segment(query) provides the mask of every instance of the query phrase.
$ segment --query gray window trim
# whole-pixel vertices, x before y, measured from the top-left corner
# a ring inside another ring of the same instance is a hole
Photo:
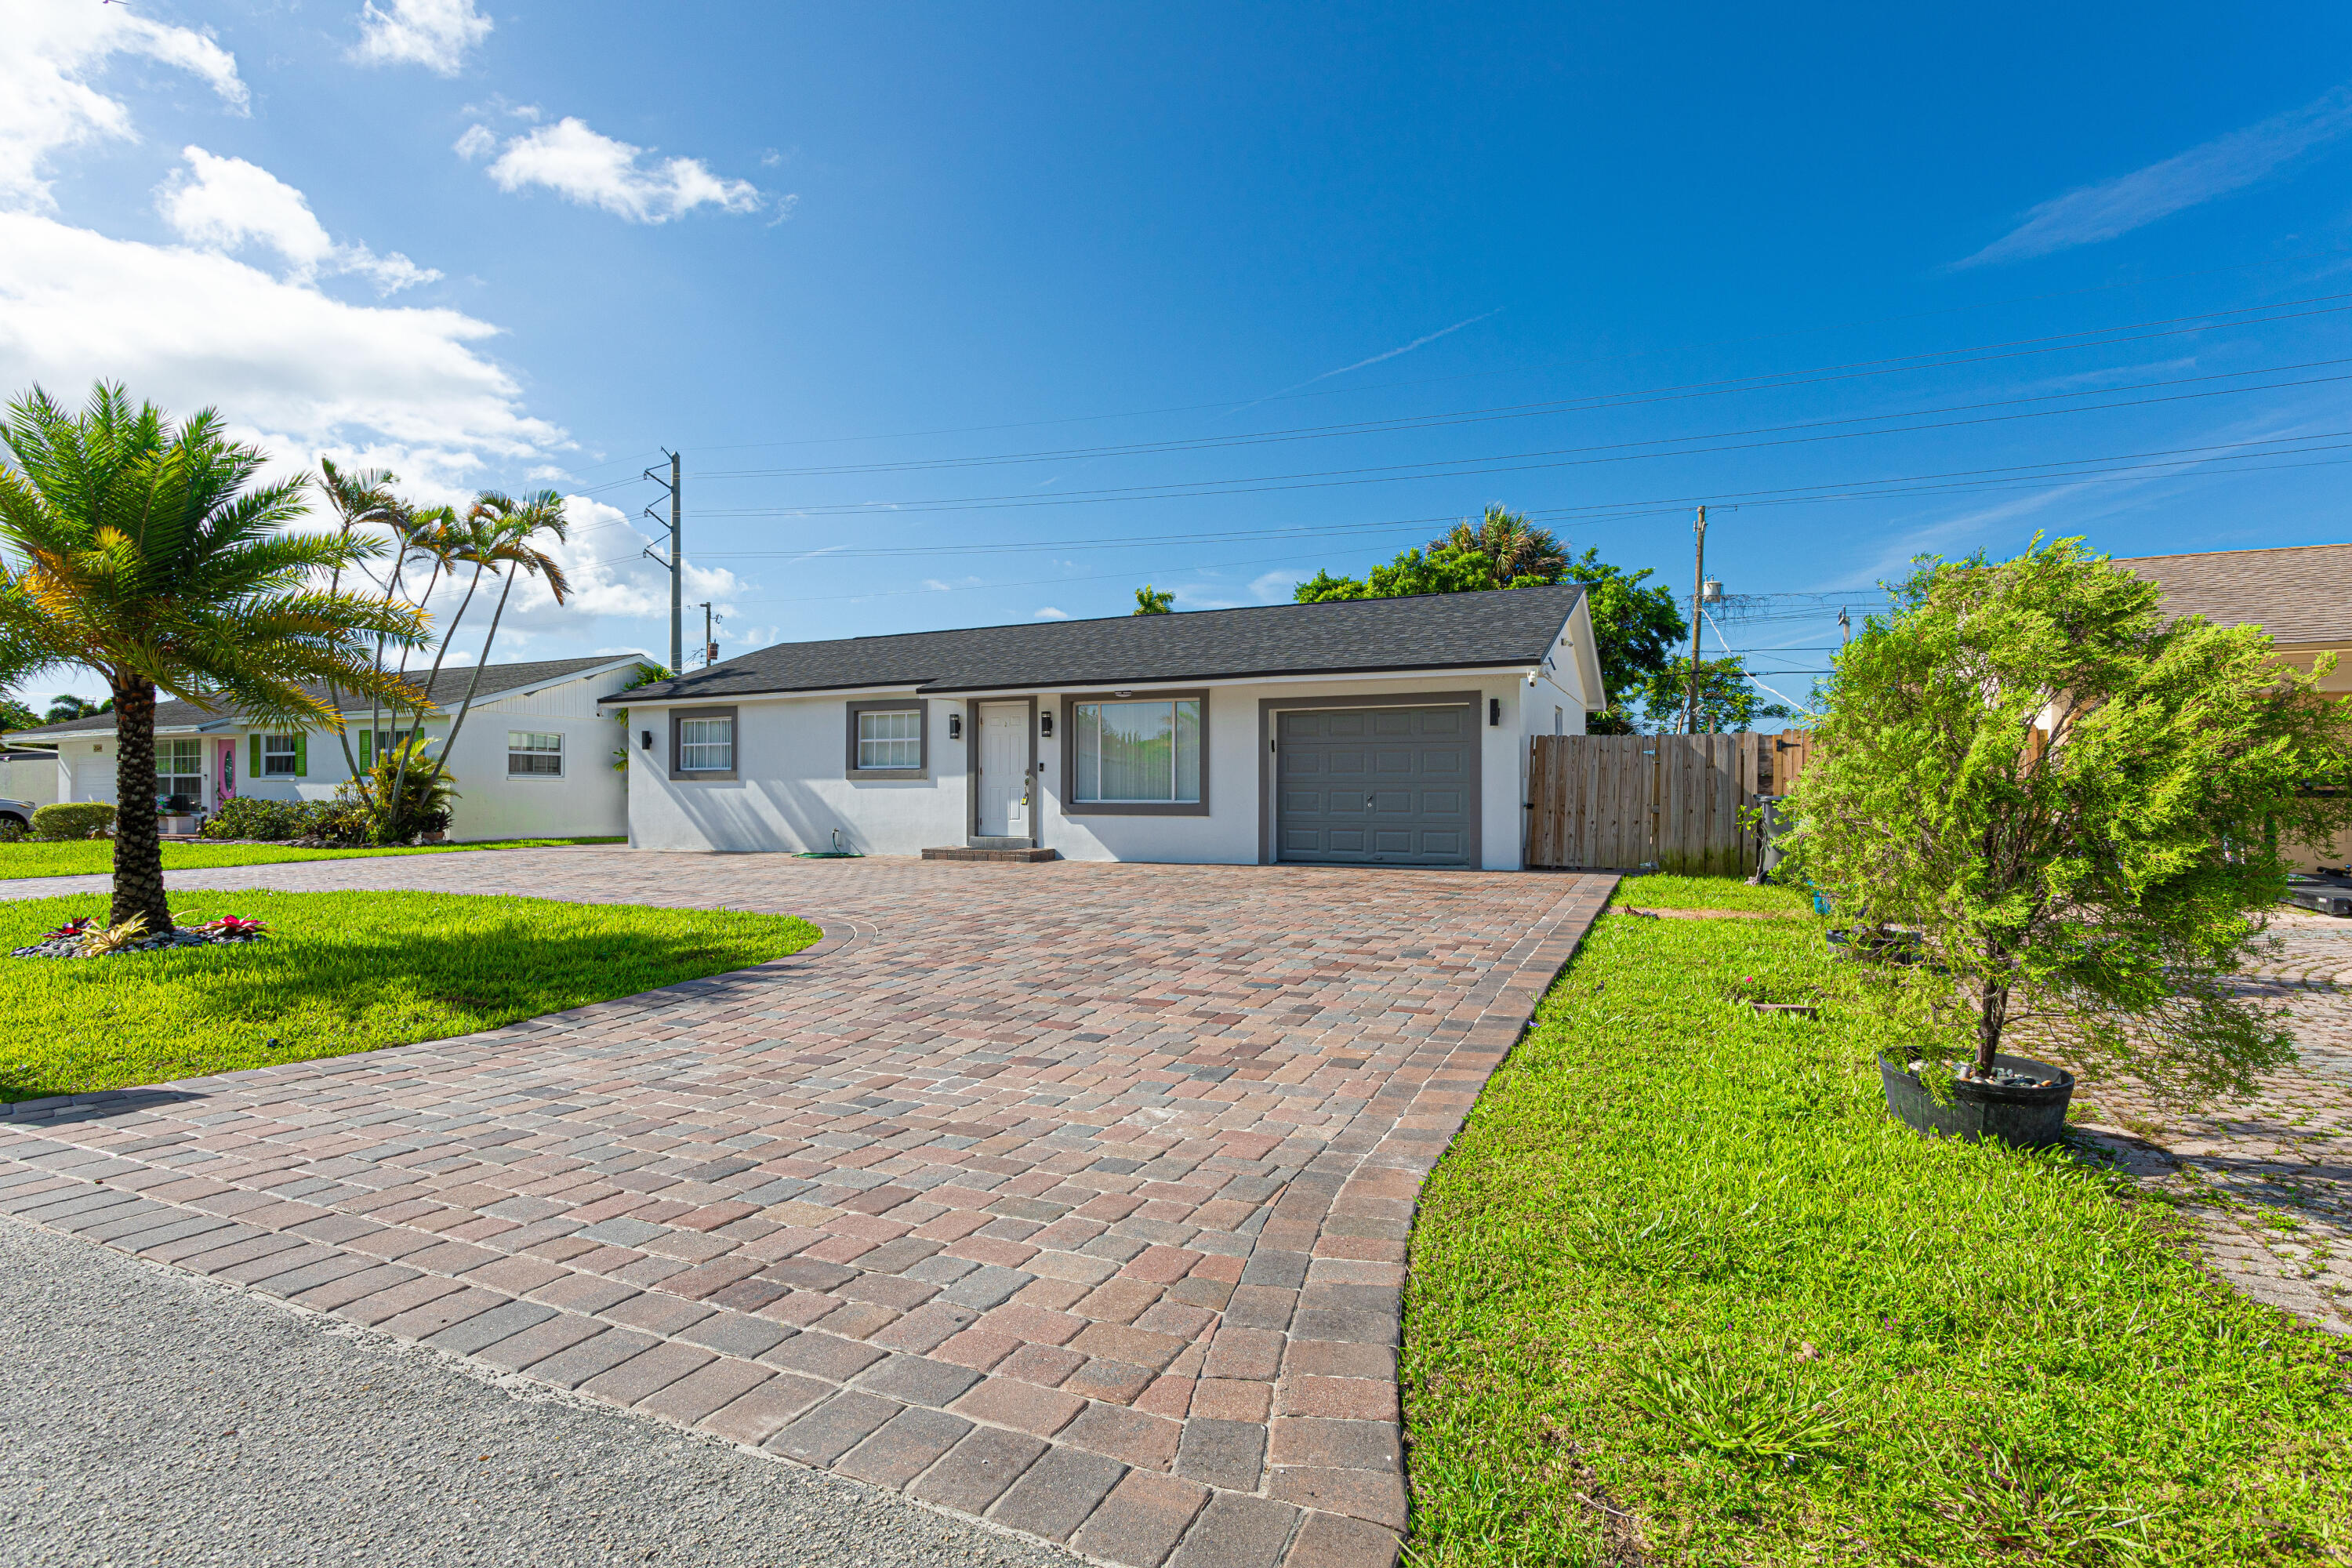
[[[1065,693],[1059,719],[1061,763],[1066,789],[1058,801],[1064,816],[1205,816],[1211,814],[1212,751],[1210,689],[1157,689],[1135,688],[1123,699],[1114,690]],[[1081,803],[1075,798],[1075,708],[1081,703],[1196,699],[1200,702],[1201,799],[1197,802]]]
[[[926,780],[929,775],[929,760],[930,731],[927,699],[911,698],[846,702],[845,778],[853,782]],[[919,765],[911,769],[862,769],[858,767],[858,718],[863,712],[909,711],[918,713]]]
[[[737,782],[740,773],[743,736],[738,709],[733,706],[674,708],[669,710],[668,734],[669,738],[668,777],[675,782],[707,783]],[[726,718],[732,722],[734,768],[723,772],[711,770],[682,771],[679,764],[683,754],[681,726],[685,720]]]
[[[982,708],[994,703],[1025,703],[1028,733],[1029,842],[1033,847],[1042,846],[1044,781],[1039,753],[1039,700],[1034,694],[1025,697],[971,699],[962,700],[966,752],[967,844],[976,847],[1003,845],[1003,840],[981,835],[978,815],[980,797],[980,742]]]
[[[1470,706],[1474,710],[1474,732],[1481,738],[1471,747],[1472,776],[1469,782],[1468,831],[1473,850],[1469,870],[1484,868],[1483,824],[1484,691],[1471,690],[1347,697],[1259,699],[1258,709],[1259,810],[1258,864],[1275,865],[1274,835],[1277,807],[1274,744],[1275,715],[1281,710],[1399,707]],[[1443,868],[1417,867],[1412,868],[1435,870]]]

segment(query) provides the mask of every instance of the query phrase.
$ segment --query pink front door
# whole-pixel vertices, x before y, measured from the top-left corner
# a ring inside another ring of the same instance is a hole
[[[221,741],[215,807],[235,797],[236,742],[233,739]]]

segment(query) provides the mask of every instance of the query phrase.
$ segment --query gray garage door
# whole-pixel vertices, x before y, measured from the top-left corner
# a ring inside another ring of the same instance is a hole
[[[1276,742],[1276,858],[1283,861],[1468,867],[1473,861],[1475,724],[1473,707],[1445,707],[1279,711]]]

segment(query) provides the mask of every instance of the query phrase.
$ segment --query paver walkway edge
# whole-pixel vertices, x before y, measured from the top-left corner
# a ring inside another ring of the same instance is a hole
[[[458,1038],[122,1091],[21,1103],[0,1113],[0,1213],[275,1297],[1134,1568],[1382,1568],[1395,1560],[1406,1510],[1395,1365],[1408,1233],[1419,1187],[1614,887],[1615,877],[1196,867],[835,864],[567,849],[251,868],[203,886],[422,888],[789,910],[821,925],[823,942],[775,963]]]

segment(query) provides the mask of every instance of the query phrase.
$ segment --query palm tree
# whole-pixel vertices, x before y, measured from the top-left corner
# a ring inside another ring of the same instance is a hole
[[[1507,587],[1524,576],[1548,583],[1557,582],[1569,563],[1564,550],[1551,531],[1532,527],[1525,515],[1513,512],[1498,503],[1489,503],[1479,523],[1459,522],[1448,535],[1431,542],[1432,552],[1451,546],[1484,553],[1492,563],[1496,587]]]
[[[99,383],[84,412],[71,415],[37,387],[8,406],[0,432],[17,467],[0,470],[0,681],[76,666],[104,676],[111,689],[119,749],[112,924],[142,918],[151,931],[169,930],[156,812],[153,725],[158,691],[210,706],[228,701],[252,720],[341,728],[338,709],[307,688],[320,682],[401,703],[419,696],[371,657],[373,638],[405,647],[423,641],[423,618],[413,609],[341,590],[339,574],[376,552],[372,544],[338,533],[289,530],[304,510],[306,479],[254,486],[267,458],[256,448],[227,440],[218,414],[207,408],[175,427],[152,404],[133,407],[121,385]]]
[[[487,569],[505,578],[482,650],[441,755],[444,771],[468,714],[516,579],[526,574],[545,581],[559,605],[569,594],[569,584],[559,563],[532,542],[544,533],[562,542],[569,537],[563,499],[556,490],[546,489],[519,500],[496,491],[482,491],[466,517],[469,560],[478,557]]]

